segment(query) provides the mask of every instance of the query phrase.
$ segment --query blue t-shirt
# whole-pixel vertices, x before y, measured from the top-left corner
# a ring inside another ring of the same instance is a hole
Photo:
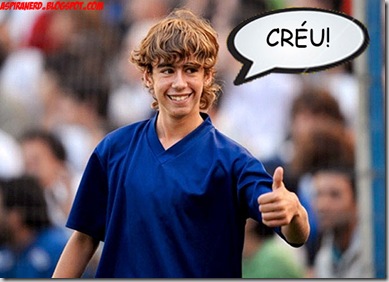
[[[208,115],[202,114],[204,121],[201,125],[173,146],[165,150],[159,140],[155,128],[157,113],[154,118],[117,129],[106,136],[96,148],[90,158],[81,181],[68,221],[67,226],[103,241],[104,245],[96,277],[125,277],[150,278],[179,277],[183,278],[198,277],[241,277],[241,264],[245,222],[248,216],[261,221],[257,200],[259,195],[271,191],[272,178],[265,170],[262,164],[245,149],[215,129]]]
[[[27,248],[20,252],[16,252],[7,247],[0,247],[0,277],[5,278],[51,278],[62,251],[69,237],[67,232],[62,228],[54,227],[53,228],[49,228],[39,232],[35,240]]]

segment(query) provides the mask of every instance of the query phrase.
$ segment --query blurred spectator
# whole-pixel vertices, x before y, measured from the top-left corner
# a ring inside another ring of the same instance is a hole
[[[52,133],[44,130],[37,129],[26,131],[21,137],[20,142],[22,150],[25,167],[25,173],[36,177],[40,184],[43,188],[46,201],[48,206],[50,219],[58,226],[64,227],[66,222],[79,180],[79,178],[72,169],[67,161],[66,151],[62,143],[58,137]]]
[[[4,61],[8,55],[11,51],[12,50],[10,34],[7,23],[6,22],[6,17],[4,17],[0,16],[0,66],[2,66]]]
[[[110,96],[108,108],[108,116],[113,126],[118,127],[148,118],[153,112],[151,106],[153,100],[152,96],[145,88],[142,81],[142,74],[134,65],[129,63],[129,57],[130,51],[137,47],[143,37],[144,37],[154,21],[150,20],[140,20],[133,24],[128,30],[122,43],[121,49],[114,66],[114,76],[112,79],[114,82],[114,88],[111,93]]]
[[[86,32],[93,33],[95,37],[101,40],[100,47],[102,52],[107,51],[107,47],[111,47],[110,52],[115,52],[117,47],[120,33],[117,26],[110,22],[107,22],[104,14],[100,11],[86,10],[45,10],[37,16],[27,37],[26,42],[23,47],[40,49],[46,55],[62,52],[67,49]]]
[[[39,86],[38,82],[42,72],[44,60],[43,54],[37,49],[30,49],[26,48],[12,51],[7,56],[0,70],[0,97],[1,105],[0,124],[1,128],[14,136],[20,135],[23,129],[33,126],[37,126],[41,118],[42,105],[39,96]]]
[[[345,122],[345,118],[335,98],[325,89],[321,87],[315,87],[304,85],[301,90],[292,102],[288,114],[290,121],[290,126],[287,132],[286,137],[282,146],[273,159],[265,161],[266,166],[271,173],[278,165],[289,166],[286,172],[285,181],[290,184],[288,187],[297,187],[300,177],[310,168],[307,165],[302,167],[300,163],[301,158],[305,156],[304,151],[305,142],[301,142],[301,140],[306,140],[306,136],[313,130],[321,124],[337,124],[348,132]],[[350,136],[354,133],[350,132]],[[299,149],[301,149],[301,155]]]
[[[5,11],[1,11],[0,34],[1,65],[0,72],[0,128],[17,137],[21,132],[23,128],[35,125],[39,122],[40,117],[41,105],[38,96],[38,87],[37,82],[42,68],[43,56],[39,49],[31,48],[25,48],[28,35],[31,31],[32,24],[43,11],[38,10],[34,11],[9,10]]]
[[[196,1],[184,0],[178,0],[179,6],[183,6],[193,11],[198,14],[200,14],[211,21],[213,25],[219,32],[225,29],[230,30],[243,21],[254,16],[256,16],[266,11],[284,7],[284,3],[280,0],[274,0],[270,1],[262,0],[231,0],[227,1],[219,0],[200,0]]]
[[[0,277],[5,278],[47,278],[51,277],[56,264],[68,238],[67,233],[61,228],[57,228],[52,226],[48,216],[47,207],[43,193],[38,181],[31,177],[25,176],[11,179],[3,183],[0,188],[0,225],[1,233],[4,237],[0,249]]]
[[[273,159],[281,146],[286,135],[289,124],[289,113],[292,102],[295,96],[299,93],[301,85],[299,76],[289,74],[273,73],[238,86],[234,85],[233,82],[240,70],[242,66],[230,53],[227,49],[227,44],[221,44],[220,48],[218,64],[218,79],[221,83],[223,87],[217,106],[212,113],[212,118],[216,128],[247,148],[251,153],[262,161]],[[246,13],[237,15],[235,12],[237,8],[235,7],[231,16],[231,25],[219,28],[219,41],[221,42],[226,40],[232,28],[244,19],[254,15],[258,15],[270,9],[274,4],[267,1],[243,1],[237,1],[236,5],[239,9],[243,9]],[[225,1],[216,1],[220,3],[220,9],[222,10]]]
[[[344,147],[349,147],[348,143],[353,140],[354,132],[349,130],[346,125],[344,116],[335,98],[324,89],[316,87],[308,87],[303,89],[299,96],[293,102],[291,112],[291,118],[290,137],[286,141],[284,155],[279,157],[285,159],[279,164],[284,164],[289,166],[289,171],[284,180],[292,185],[290,187],[296,187],[301,197],[306,197],[309,203],[312,195],[310,186],[304,184],[309,182],[309,175],[311,167],[317,165],[321,162],[325,162],[332,158],[338,154],[343,152]],[[318,134],[320,138],[314,139],[314,134]]]
[[[184,0],[180,0],[179,6],[187,8],[209,20],[217,31],[225,28],[232,29],[233,21],[233,17],[236,11],[241,8],[240,5],[240,0],[232,0],[228,1],[216,0],[200,0],[196,1]],[[240,12],[239,15],[243,15]],[[261,0],[258,2],[262,2]]]
[[[10,41],[12,49],[16,50],[25,46],[31,33],[34,23],[40,14],[44,13],[45,11],[41,9],[39,10],[28,10],[10,9],[8,10],[2,10],[0,14],[1,21],[3,21],[6,25],[10,35]],[[47,1],[47,0],[42,0],[43,6]],[[23,3],[29,0],[22,0]]]
[[[300,249],[293,249],[277,237],[273,231],[263,224],[250,219],[248,219],[246,223],[245,234],[245,239],[243,252],[242,271],[242,278],[304,278],[305,272],[304,254],[300,252]]]
[[[58,52],[69,44],[73,36],[80,27],[77,20],[76,12],[69,10],[46,10],[38,15],[34,21],[31,29],[26,41],[25,46],[31,48],[39,48],[43,53],[48,54],[55,52]]]
[[[239,24],[243,21],[254,16],[257,16],[269,10],[272,10],[274,6],[275,1],[257,0],[237,0],[238,4],[237,9],[239,9],[239,13],[235,12],[238,11],[235,9],[230,11],[231,15],[231,19],[233,24],[233,26],[235,26]],[[226,1],[219,1],[217,2],[223,3]]]
[[[358,216],[357,195],[354,167],[347,164],[345,166],[340,162],[328,166],[317,168],[313,175],[313,184],[315,192],[314,202],[314,207],[317,213],[319,230],[322,233],[321,244],[315,259],[314,270],[314,278],[374,278],[373,272],[372,263],[367,263],[362,256],[361,247],[363,243],[361,236]]]
[[[4,131],[0,129],[0,178],[7,178],[19,176],[23,171],[23,161],[22,152],[20,147],[16,139],[11,135]]]
[[[165,16],[171,11],[176,4],[177,0],[148,0],[146,6],[144,0],[133,0],[129,1],[125,1],[124,8],[125,19],[127,27],[131,27],[132,23],[139,22],[146,20],[156,21]]]
[[[328,0],[324,1],[320,0],[278,0],[283,2],[283,4],[286,8],[295,7],[309,7],[325,9],[330,10],[334,10],[343,12],[347,14],[351,13],[351,10],[352,0]]]
[[[309,264],[312,265],[318,249],[318,243],[320,239],[320,231],[318,227],[319,221],[314,209],[314,191],[312,181],[312,173],[317,167],[326,166],[330,164],[343,163],[350,165],[354,163],[353,146],[353,137],[346,131],[342,125],[324,121],[319,123],[302,137],[300,142],[296,149],[296,155],[293,165],[300,176],[298,180],[298,195],[309,214],[309,218],[311,225],[311,233],[306,246],[308,250],[309,260]]]
[[[271,174],[278,165],[285,166],[284,182],[287,187],[293,187],[298,195],[302,203],[307,210],[311,227],[311,231],[308,242],[306,244],[308,259],[308,263],[311,267],[317,251],[319,236],[317,228],[317,220],[312,207],[312,200],[313,194],[311,172],[313,168],[337,158],[350,147],[350,142],[353,142],[353,132],[349,131],[345,124],[345,119],[343,114],[336,99],[325,90],[319,87],[304,87],[301,92],[295,99],[292,104],[290,113],[291,123],[289,135],[283,146],[274,159],[269,160],[263,163]]]
[[[293,99],[298,93],[300,86],[299,81],[297,76],[285,74],[272,74],[238,86],[232,85],[232,80],[228,79],[229,83],[224,85],[224,89],[218,107],[215,119],[215,126],[222,132],[229,136],[249,149],[250,152],[262,161],[274,158],[281,146],[287,133],[289,113]],[[234,76],[239,72],[235,69]]]
[[[345,117],[346,125],[353,130],[356,128],[358,109],[358,90],[359,85],[357,79],[353,74],[353,61],[320,72],[312,73],[306,76],[301,76],[304,84],[314,87],[321,87],[326,89],[337,101],[341,110]],[[352,5],[354,1],[350,0],[328,0],[324,1],[318,0],[284,0],[285,8],[296,7],[308,7],[319,8],[334,11],[338,11],[352,16]]]
[[[108,111],[109,95],[111,88],[108,70],[110,57],[105,57],[107,50],[101,46],[107,47],[102,38],[89,31],[81,34],[67,50],[47,56],[44,72],[42,78],[41,98],[44,105],[44,112],[42,123],[45,128],[58,134],[69,154],[69,160],[77,171],[82,171],[92,150],[111,127],[107,115]]]

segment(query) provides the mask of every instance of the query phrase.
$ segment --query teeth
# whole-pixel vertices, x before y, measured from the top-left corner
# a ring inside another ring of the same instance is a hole
[[[179,96],[169,96],[172,100],[177,101],[182,101],[188,98],[190,96],[188,95],[181,96],[183,95]]]

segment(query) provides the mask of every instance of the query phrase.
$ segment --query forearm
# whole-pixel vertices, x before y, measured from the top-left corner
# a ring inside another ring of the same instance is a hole
[[[75,231],[70,238],[64,249],[64,250],[59,260],[53,275],[52,278],[80,278],[84,271],[91,258],[95,252],[98,246],[99,242],[95,240],[91,237],[83,233]]]
[[[293,218],[289,224],[281,227],[281,231],[282,233],[285,237],[288,242],[294,244],[301,244],[305,243],[308,239],[310,232],[310,225],[308,219],[308,215],[306,210],[300,203],[299,205],[298,212]]]

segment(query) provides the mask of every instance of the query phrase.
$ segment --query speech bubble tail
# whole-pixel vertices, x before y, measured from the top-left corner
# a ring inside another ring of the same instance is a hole
[[[234,85],[239,85],[253,80],[264,76],[269,74],[273,71],[273,67],[265,68],[262,65],[259,69],[258,65],[256,68],[255,65],[251,62],[245,61],[244,65],[243,66],[234,81]]]

